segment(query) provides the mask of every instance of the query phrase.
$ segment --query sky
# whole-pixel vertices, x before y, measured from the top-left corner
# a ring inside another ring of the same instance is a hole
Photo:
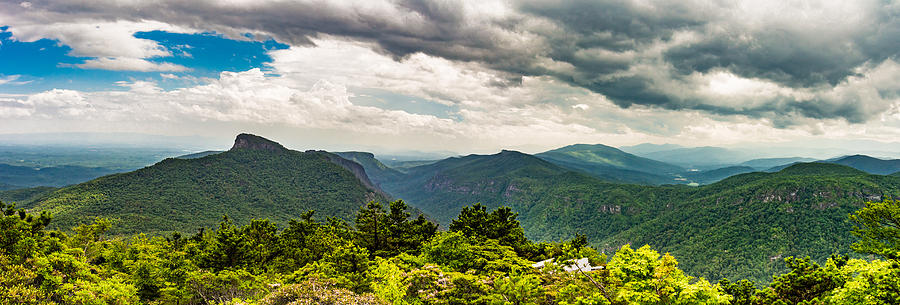
[[[505,148],[534,152],[576,143],[599,143],[616,146],[644,143],[671,143],[687,146],[810,147],[850,150],[861,145],[896,150],[900,127],[900,1],[668,1],[433,0],[167,1],[0,1],[0,135],[51,133],[134,133],[226,139],[245,131],[276,139],[292,148],[329,150],[490,152]]]

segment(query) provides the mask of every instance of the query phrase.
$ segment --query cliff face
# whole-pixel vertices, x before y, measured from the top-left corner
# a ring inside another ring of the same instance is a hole
[[[278,143],[255,135],[242,133],[237,136],[233,145],[232,150],[239,149],[245,149],[262,150],[276,152],[282,152],[287,150],[285,147]]]
[[[363,167],[359,164],[353,161],[345,159],[337,155],[327,152],[321,151],[322,154],[331,162],[341,166],[351,172],[367,187],[380,193],[384,193],[371,182]]]

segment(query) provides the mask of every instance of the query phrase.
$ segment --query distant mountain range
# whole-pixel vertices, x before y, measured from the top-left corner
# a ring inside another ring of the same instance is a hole
[[[638,145],[628,146],[624,146],[620,147],[621,150],[632,154],[639,155],[644,155],[650,153],[665,151],[669,151],[686,147],[674,144],[659,144],[643,143]]]
[[[830,163],[844,165],[872,174],[885,175],[889,175],[900,171],[900,159],[886,160],[863,155],[852,155],[833,158],[825,160],[813,161],[819,163]],[[765,170],[765,171],[770,172],[778,171],[799,162],[791,163],[773,167]]]
[[[712,169],[741,163],[753,158],[753,154],[747,152],[717,147],[694,147],[692,148],[681,148],[670,150],[652,152],[638,155],[651,159],[673,164],[687,168],[702,169]]]
[[[691,171],[683,173],[684,178],[692,182],[699,184],[710,184],[735,175],[757,171],[755,168],[747,166],[728,166],[726,167],[702,171]]]
[[[636,156],[612,147],[599,144],[590,145],[586,144],[576,144],[534,155],[544,160],[569,169],[585,172],[591,175],[608,181],[645,184],[669,184],[676,183],[675,177],[685,169],[671,164]]]
[[[804,162],[812,162],[817,160],[812,158],[798,157],[788,157],[786,158],[765,158],[755,159],[743,162],[738,165],[744,166],[753,168],[757,170],[765,170],[773,167]]]
[[[900,159],[889,160],[885,160],[863,155],[854,155],[850,156],[847,156],[827,162],[849,166],[869,173],[884,175],[892,174],[900,171]]]
[[[195,159],[204,157],[210,155],[217,154],[223,152],[223,151],[210,150],[208,151],[204,151],[190,154],[182,155],[174,158],[181,159]]]
[[[41,186],[63,186],[82,182],[103,176],[119,172],[118,170],[103,168],[96,168],[77,166],[55,166],[51,167],[37,168],[22,166],[16,166],[5,164],[0,164],[0,189],[8,189]]]

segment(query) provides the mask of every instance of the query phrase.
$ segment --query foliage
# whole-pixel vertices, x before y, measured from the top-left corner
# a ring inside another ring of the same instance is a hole
[[[853,234],[861,239],[852,245],[853,250],[863,253],[874,254],[889,259],[900,259],[900,201],[887,199],[881,202],[868,202],[864,208],[849,217],[855,223],[854,227]]]
[[[313,151],[308,152],[288,151],[277,152],[249,149],[237,149],[196,159],[166,159],[154,165],[131,172],[106,176],[80,184],[63,188],[31,202],[23,202],[22,206],[37,211],[48,211],[54,214],[53,228],[66,229],[89,222],[96,216],[103,216],[119,224],[111,228],[111,234],[128,234],[143,233],[157,235],[169,234],[175,231],[188,232],[214,225],[226,214],[238,225],[248,224],[252,218],[267,218],[275,222],[284,223],[308,210],[316,210],[321,216],[333,216],[349,221],[361,205],[371,200],[386,201],[384,196],[365,186],[352,172],[329,160],[336,157],[325,152]]]
[[[432,238],[437,230],[437,226],[424,218],[421,214],[415,219],[411,220],[407,205],[401,199],[390,203],[388,212],[384,211],[381,203],[373,201],[359,211],[356,218],[356,226],[358,233],[355,240],[360,245],[370,250],[373,255],[384,256],[392,256],[402,253],[415,253],[420,245]]]
[[[667,253],[661,256],[647,245],[634,251],[626,244],[615,255],[607,265],[609,280],[612,290],[616,291],[609,296],[613,303],[634,304],[728,304],[731,297],[725,294],[718,285],[713,285],[703,279],[696,280],[684,274],[677,266],[677,261]]]
[[[533,245],[525,238],[523,230],[518,220],[516,220],[517,214],[512,212],[510,208],[506,207],[502,207],[488,213],[486,207],[477,202],[473,207],[464,207],[457,218],[452,221],[449,227],[450,231],[459,232],[465,236],[482,240],[497,240],[501,245],[511,247],[521,256],[527,256],[533,249]]]
[[[900,261],[890,258],[868,261],[835,254],[822,265],[809,258],[785,258],[788,273],[774,275],[770,284],[762,289],[748,279],[732,282],[726,278],[716,284],[687,275],[674,256],[644,246],[634,250],[628,245],[621,246],[607,263],[606,256],[589,247],[586,236],[580,235],[564,243],[535,243],[520,237],[522,230],[513,213],[503,208],[489,212],[481,205],[469,207],[454,222],[454,230],[434,233],[434,226],[418,223],[422,218],[411,218],[402,201],[395,201],[388,212],[373,202],[358,213],[355,228],[333,216],[317,222],[310,210],[283,228],[266,219],[256,219],[239,226],[226,216],[216,226],[186,238],[177,233],[165,238],[138,234],[126,239],[106,234],[117,223],[101,218],[72,229],[69,234],[44,228],[51,218],[45,212],[39,216],[3,204],[0,233],[0,304],[388,304],[392,305],[597,304],[619,305],[632,304],[897,304],[900,300]],[[600,270],[565,271],[561,266],[584,257]],[[554,259],[541,269],[532,267],[533,262],[513,249],[526,246],[531,250],[523,255]],[[887,253],[894,240],[865,247],[866,253]],[[893,212],[894,206],[870,204],[868,208],[879,207]],[[878,223],[892,213],[870,219]],[[373,242],[373,232],[379,232],[380,242]]]
[[[457,232],[449,232],[440,234],[423,246],[422,254],[427,262],[436,264],[456,272],[473,272],[487,274],[494,272],[515,273],[530,268],[528,261],[521,258],[510,247],[502,245],[496,240],[479,240],[467,237]]]
[[[278,289],[259,301],[260,305],[337,305],[376,305],[387,304],[373,295],[358,295],[348,290],[339,288],[326,280],[314,278],[298,284],[287,285]]]
[[[800,259],[790,257],[784,260],[792,271],[776,277],[770,285],[759,297],[764,304],[813,304],[820,303],[827,294],[842,284],[842,280],[838,275],[837,271],[846,261],[846,257],[839,257],[835,259],[830,259],[823,268],[808,258]]]

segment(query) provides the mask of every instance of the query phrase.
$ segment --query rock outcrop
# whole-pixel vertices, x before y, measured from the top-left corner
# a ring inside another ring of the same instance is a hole
[[[282,152],[287,150],[285,147],[278,143],[267,139],[262,137],[251,134],[242,133],[237,136],[234,144],[231,150],[242,149],[262,150],[276,152]]]

